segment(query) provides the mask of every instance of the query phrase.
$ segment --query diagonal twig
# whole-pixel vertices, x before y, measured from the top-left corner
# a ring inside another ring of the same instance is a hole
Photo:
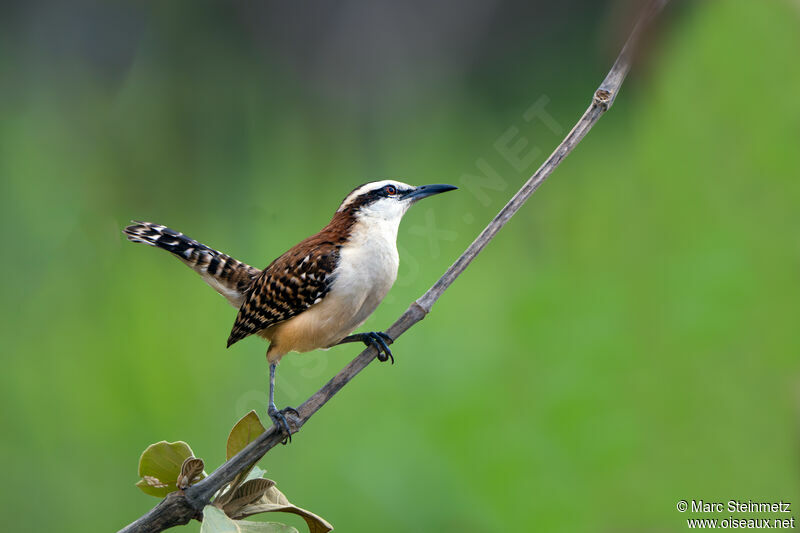
[[[554,151],[435,284],[409,307],[388,329],[387,333],[395,339],[425,317],[437,300],[563,160],[569,154],[613,103],[630,68],[635,50],[644,30],[669,0],[651,0],[644,8],[613,66],[593,96],[591,103],[576,124]],[[219,489],[226,485],[240,472],[258,461],[271,449],[284,439],[284,434],[273,425],[264,433],[202,481],[183,491],[173,492],[149,512],[124,528],[118,533],[131,533],[158,532],[176,525],[186,524],[193,518],[201,516],[202,509]],[[372,346],[363,351],[318,391],[297,408],[298,416],[288,415],[292,433],[296,432],[326,403],[377,356],[377,350]]]

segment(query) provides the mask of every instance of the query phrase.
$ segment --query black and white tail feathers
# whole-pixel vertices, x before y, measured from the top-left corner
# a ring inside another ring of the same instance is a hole
[[[201,276],[206,283],[217,291],[238,309],[244,301],[247,290],[261,271],[244,263],[238,261],[223,253],[208,247],[184,235],[165,226],[146,222],[134,222],[123,230],[129,240],[164,249],[172,253]]]

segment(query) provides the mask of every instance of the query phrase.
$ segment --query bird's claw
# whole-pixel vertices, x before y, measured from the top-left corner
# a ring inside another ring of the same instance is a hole
[[[391,359],[391,364],[394,364],[394,360],[393,355],[388,345],[389,344],[394,343],[392,337],[383,332],[372,332],[365,334],[368,336],[364,341],[367,346],[375,346],[378,352],[377,357],[379,361],[384,362]]]
[[[281,443],[285,445],[291,442],[291,435],[292,433],[286,417],[286,413],[290,413],[299,418],[299,414],[297,410],[291,407],[287,407],[279,411],[273,404],[268,409],[268,414],[273,422],[287,437]]]

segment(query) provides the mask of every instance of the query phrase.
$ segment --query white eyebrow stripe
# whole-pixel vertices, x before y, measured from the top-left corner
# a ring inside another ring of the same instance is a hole
[[[351,192],[343,201],[337,211],[339,212],[346,208],[355,198],[369,191],[374,190],[387,185],[393,185],[399,189],[413,188],[412,186],[405,183],[394,180],[382,180],[365,184]]]

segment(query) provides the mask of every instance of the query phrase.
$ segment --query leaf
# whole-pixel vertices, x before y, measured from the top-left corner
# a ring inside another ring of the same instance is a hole
[[[290,503],[283,493],[273,485],[264,494],[257,502],[243,507],[236,513],[231,516],[234,518],[242,518],[260,513],[271,512],[286,512],[296,514],[302,517],[306,522],[311,533],[326,533],[333,530],[333,526],[321,517],[304,509],[298,507]]]
[[[274,485],[274,481],[266,479],[261,478],[248,480],[235,490],[229,500],[222,507],[226,514],[230,516],[236,516],[236,512],[245,506],[256,502],[264,495],[266,491]]]
[[[203,510],[203,518],[200,533],[299,533],[296,528],[281,523],[269,522],[258,522],[233,520],[226,515],[223,511],[212,505],[206,505]]]
[[[135,484],[146,493],[150,494],[153,489],[159,489],[168,487],[168,484],[162,482],[158,479],[152,476],[144,476],[140,481]]]
[[[261,478],[266,474],[266,470],[262,469],[257,466],[253,466],[251,471],[249,472],[244,481],[248,481],[252,479],[256,479]]]
[[[227,441],[227,459],[230,459],[260,435],[266,431],[255,411],[251,410],[235,424],[231,431]]]
[[[244,521],[240,520],[236,522],[242,533],[300,533],[297,529],[289,525],[273,522],[262,522]]]
[[[233,496],[236,489],[242,484],[253,479],[260,479],[266,474],[266,470],[262,469],[257,466],[252,466],[250,470],[246,469],[239,473],[227,486],[220,490],[214,501],[215,505],[221,507],[225,507],[225,506]]]
[[[250,411],[235,424],[230,433],[228,439],[226,452],[228,460],[263,433],[265,429],[255,411]],[[239,486],[244,481],[251,479],[250,472],[250,468],[241,471],[227,486],[227,490],[221,489],[215,501],[216,504],[222,507],[233,497],[233,493]],[[253,465],[251,468],[258,468]]]
[[[206,477],[204,470],[204,463],[202,459],[193,457],[189,457],[182,463],[181,470],[176,483],[177,487],[182,490]]]
[[[240,529],[236,522],[228,517],[222,510],[212,505],[206,505],[203,509],[203,518],[200,533],[240,533]]]
[[[193,456],[193,452],[187,443],[180,441],[170,443],[162,441],[151,445],[140,456],[138,472],[141,480],[135,484],[145,493],[157,497],[164,497],[169,493],[177,490],[177,480],[181,471],[181,467],[186,459]]]

